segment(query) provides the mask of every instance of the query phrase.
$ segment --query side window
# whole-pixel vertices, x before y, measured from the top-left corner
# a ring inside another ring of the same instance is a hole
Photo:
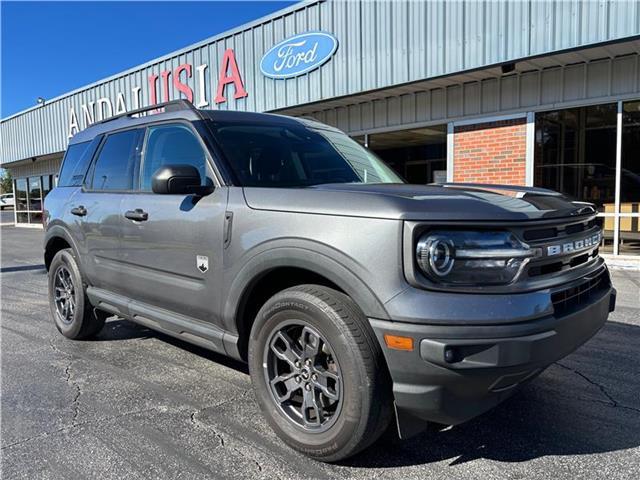
[[[94,168],[92,185],[92,189],[97,190],[130,190],[133,186],[133,181],[134,169],[136,162],[136,150],[139,138],[140,130],[128,130],[123,132],[112,134],[107,137],[100,151]]]
[[[65,154],[60,173],[60,177],[58,183],[60,187],[65,187],[78,186],[82,185],[89,163],[91,159],[91,155],[87,155],[88,146],[90,142],[84,142],[68,146]]]
[[[146,191],[151,191],[152,175],[163,165],[170,165],[187,164],[198,168],[203,185],[206,183],[206,157],[205,152],[195,134],[187,127],[183,125],[161,125],[149,127],[142,166],[141,179],[141,190]]]

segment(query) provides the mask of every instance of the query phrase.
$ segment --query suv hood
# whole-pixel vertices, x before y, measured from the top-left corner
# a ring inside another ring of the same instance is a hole
[[[462,184],[418,185],[404,184],[327,184],[304,188],[265,188],[245,187],[244,192],[248,206],[253,209],[318,214],[405,220],[520,221],[557,218],[596,213],[593,204],[575,201],[559,193],[547,189],[496,185]]]

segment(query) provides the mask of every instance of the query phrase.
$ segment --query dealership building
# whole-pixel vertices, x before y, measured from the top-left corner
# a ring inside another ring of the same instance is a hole
[[[40,104],[1,120],[1,165],[13,174],[16,200],[15,218],[17,225],[40,225],[44,197],[53,188],[68,138],[89,125],[110,116],[168,100],[186,98],[200,108],[268,112],[312,117],[341,129],[373,151],[411,183],[454,182],[503,183],[550,188],[597,205],[605,233],[602,251],[615,255],[640,257],[640,1],[501,1],[487,2],[465,1],[304,1],[268,16]]]

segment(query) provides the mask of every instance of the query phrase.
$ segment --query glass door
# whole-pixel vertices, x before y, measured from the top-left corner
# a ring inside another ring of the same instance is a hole
[[[620,199],[617,211],[619,218],[618,250],[620,255],[640,255],[640,100],[622,103],[621,154],[621,162],[619,180],[619,195]]]

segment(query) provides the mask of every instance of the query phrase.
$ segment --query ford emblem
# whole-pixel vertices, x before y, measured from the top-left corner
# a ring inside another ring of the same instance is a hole
[[[308,32],[290,37],[276,44],[264,54],[260,63],[261,72],[268,77],[276,79],[284,79],[299,76],[317,68],[329,60],[338,48],[338,40],[332,35],[326,32],[317,31]]]

